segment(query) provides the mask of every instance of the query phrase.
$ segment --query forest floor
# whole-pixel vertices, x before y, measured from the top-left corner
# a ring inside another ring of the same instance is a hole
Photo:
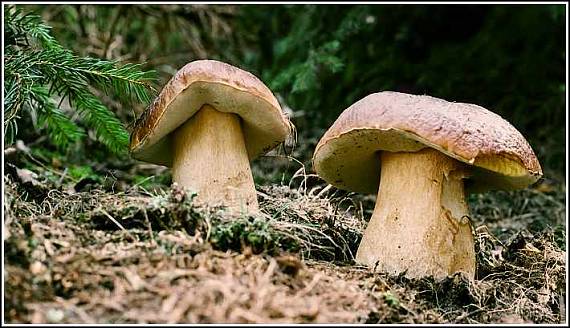
[[[340,192],[301,170],[287,183],[258,185],[261,214],[229,219],[222,209],[193,207],[191,195],[176,187],[150,188],[146,181],[132,177],[164,175],[164,171],[144,164],[135,164],[128,170],[115,170],[111,179],[64,170],[56,159],[47,166],[39,155],[18,155],[20,159],[6,161],[4,181],[4,316],[7,323],[565,323],[566,276],[565,185],[561,182],[551,182],[516,192],[492,192],[468,197],[475,226],[477,265],[476,280],[469,280],[460,274],[437,281],[431,277],[412,279],[380,273],[355,265],[353,258],[374,203],[373,197]]]

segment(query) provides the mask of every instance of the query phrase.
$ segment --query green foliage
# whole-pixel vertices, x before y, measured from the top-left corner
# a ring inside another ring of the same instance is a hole
[[[553,231],[553,233],[552,231],[554,241],[559,248],[563,251],[566,251],[566,226],[561,224],[554,226]]]
[[[241,14],[244,19],[261,20],[252,31],[259,33],[261,48],[258,55],[253,58],[251,53],[246,54],[245,61],[252,70],[262,72],[263,81],[267,81],[272,89],[279,92],[287,97],[287,103],[296,110],[315,112],[322,100],[322,93],[329,93],[322,81],[332,78],[342,72],[346,67],[346,59],[343,54],[350,46],[351,38],[360,34],[370,29],[370,24],[366,22],[368,8],[364,6],[344,6],[348,8],[339,10],[336,6],[297,6],[269,7],[262,11],[246,6]],[[268,34],[264,29],[269,26],[275,28]],[[282,30],[283,25],[291,26],[291,30]],[[248,24],[244,29],[251,28]]]
[[[564,176],[565,138],[565,17],[566,13],[564,5],[321,5],[141,5],[32,5],[27,7],[43,12],[63,46],[83,55],[105,58],[126,58],[144,63],[161,73],[161,81],[155,85],[159,89],[176,70],[192,60],[207,58],[222,60],[251,71],[265,82],[293,112],[293,119],[303,145],[293,155],[308,166],[316,141],[346,107],[370,93],[386,90],[432,95],[454,101],[477,103],[501,115],[519,129],[531,144],[548,174],[555,171]],[[132,119],[133,112],[140,109],[129,106],[116,112],[123,121]],[[36,28],[35,34],[41,39],[46,31]],[[7,89],[16,94],[18,89]]]
[[[154,75],[153,71],[143,71],[139,64],[131,64],[119,65],[119,61],[109,61],[86,57],[79,57],[61,46],[50,33],[50,27],[42,22],[39,16],[25,12],[11,5],[5,12],[5,88],[5,143],[12,143],[18,132],[18,122],[24,111],[34,118],[39,127],[45,127],[50,138],[55,145],[65,148],[85,136],[84,129],[77,124],[69,111],[73,109],[78,113],[82,123],[94,131],[95,137],[110,150],[117,154],[127,149],[129,134],[118,119],[94,93],[92,88],[96,88],[108,95],[114,95],[124,101],[149,102],[150,96],[148,92]],[[64,101],[69,104],[68,108],[63,108]]]
[[[517,6],[503,5],[481,6],[395,5],[291,5],[287,6],[243,6],[236,24],[236,31],[249,31],[252,46],[242,50],[241,60],[236,62],[259,74],[274,90],[284,97],[284,102],[301,118],[295,122],[300,134],[321,135],[345,108],[368,94],[385,90],[431,95],[445,99],[479,104],[503,116],[526,136],[545,167],[564,172],[565,65],[564,34],[565,13],[563,5]],[[311,154],[306,154],[302,160],[308,164]]]
[[[80,180],[86,178],[90,178],[97,179],[98,181],[99,176],[94,173],[93,169],[89,166],[71,166],[69,169],[68,173],[72,178],[76,180]]]
[[[224,250],[231,249],[240,251],[244,246],[249,246],[255,254],[263,252],[273,253],[277,252],[281,249],[290,251],[298,249],[298,244],[293,240],[276,231],[263,219],[252,217],[241,217],[230,221],[224,222],[217,221],[212,230],[210,241],[215,248]]]
[[[290,89],[291,93],[295,93],[303,91],[319,90],[318,79],[317,75],[329,72],[334,74],[340,72],[345,66],[344,61],[339,56],[341,48],[347,39],[365,28],[364,24],[366,12],[364,7],[353,7],[348,12],[334,32],[321,34],[318,28],[314,29],[312,25],[317,16],[330,14],[329,10],[312,6],[290,9],[297,12],[299,22],[294,24],[292,31],[274,45],[275,62],[287,61],[288,67],[276,74],[272,81],[272,87],[278,90],[285,90]],[[290,56],[293,52],[297,56]],[[324,34],[328,39],[322,38]],[[306,44],[311,45],[306,48]]]
[[[220,56],[210,49],[224,49],[228,56],[239,52],[233,48],[239,49],[238,35],[234,34],[227,21],[233,17],[237,7],[230,5],[211,6],[188,4],[175,4],[163,5],[151,4],[129,5],[81,5],[29,5],[28,8],[39,11],[50,17],[49,22],[63,45],[84,56],[93,56],[106,59],[127,58],[136,62],[145,62],[145,66],[157,70],[163,79],[157,86],[162,86],[174,71],[193,59],[209,57],[214,59]]]
[[[400,302],[397,296],[396,296],[392,293],[389,291],[385,291],[387,292],[382,293],[383,298],[386,303],[390,306],[394,308],[399,308],[400,306]]]
[[[168,185],[171,183],[171,175],[166,173],[165,174],[148,176],[149,175],[136,175],[133,177],[132,184],[146,190],[153,190],[153,189]]]

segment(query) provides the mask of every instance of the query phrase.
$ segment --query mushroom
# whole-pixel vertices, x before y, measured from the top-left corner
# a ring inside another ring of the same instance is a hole
[[[522,135],[509,123],[498,115],[474,104],[448,102],[434,97],[385,91],[368,95],[345,110],[323,136],[317,145],[313,157],[313,166],[318,175],[330,184],[342,189],[363,193],[377,193],[375,207],[356,254],[356,262],[394,274],[404,272],[410,277],[433,276],[439,278],[461,271],[473,279],[475,272],[475,258],[473,232],[465,195],[495,189],[519,189],[535,182],[542,176],[541,167],[531,147]]]
[[[133,158],[172,168],[172,180],[179,185],[197,192],[195,200],[198,204],[207,204],[211,206],[225,205],[232,213],[258,211],[257,197],[250,165],[250,161],[276,147],[289,135],[293,125],[284,115],[278,102],[270,90],[254,75],[231,65],[213,60],[198,60],[189,63],[176,72],[157,97],[137,121],[131,134],[130,153]]]

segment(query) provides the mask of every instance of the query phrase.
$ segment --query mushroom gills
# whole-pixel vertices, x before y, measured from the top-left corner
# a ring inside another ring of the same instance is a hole
[[[475,272],[475,258],[474,243],[468,208],[465,198],[463,182],[467,172],[464,164],[431,148],[426,148],[417,152],[392,152],[384,151],[380,153],[381,169],[381,177],[375,208],[356,255],[357,262],[373,267],[377,270],[397,274],[405,271],[409,277],[419,277],[429,275],[439,278],[461,271],[473,279]]]
[[[173,156],[172,177],[173,181],[198,193],[195,199],[197,204],[206,204],[210,206],[226,206],[231,213],[254,212],[258,211],[257,197],[239,116],[235,114],[221,112],[209,105],[204,105],[197,113],[172,133]]]

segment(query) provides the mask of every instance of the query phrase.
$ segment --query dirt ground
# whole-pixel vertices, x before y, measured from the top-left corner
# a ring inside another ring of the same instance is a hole
[[[256,217],[227,218],[222,209],[198,208],[192,205],[192,196],[177,187],[152,192],[134,184],[124,188],[108,187],[104,183],[82,180],[71,185],[58,185],[45,177],[49,170],[33,172],[10,166],[4,178],[4,274],[5,280],[4,311],[5,323],[565,323],[566,275],[565,184],[553,183],[515,192],[496,192],[470,196],[469,201],[476,228],[477,278],[471,281],[458,274],[439,281],[430,277],[415,279],[372,272],[354,264],[353,258],[373,205],[374,197],[347,194],[323,185],[310,186],[306,183],[258,186],[262,214]]]

